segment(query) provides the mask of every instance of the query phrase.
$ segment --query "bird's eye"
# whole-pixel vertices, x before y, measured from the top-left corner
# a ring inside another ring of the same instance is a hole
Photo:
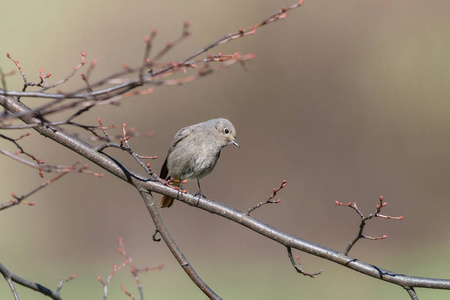
[[[225,134],[229,134],[229,129],[227,128],[225,128],[224,131]]]

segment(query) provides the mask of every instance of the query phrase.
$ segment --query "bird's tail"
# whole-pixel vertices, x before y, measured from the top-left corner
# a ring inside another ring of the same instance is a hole
[[[164,208],[172,206],[172,205],[174,202],[174,198],[173,198],[169,196],[164,195],[161,200],[159,206],[159,208]],[[177,187],[181,184],[180,183],[179,180],[175,180],[172,184],[172,186]]]
[[[174,198],[167,196],[164,195],[161,200],[159,206],[160,208],[164,208],[172,206],[173,202],[174,202]]]

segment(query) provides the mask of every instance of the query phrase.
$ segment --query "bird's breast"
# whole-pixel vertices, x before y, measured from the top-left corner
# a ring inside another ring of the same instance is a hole
[[[171,174],[179,177],[182,179],[200,179],[212,172],[220,155],[220,148],[214,147],[211,145],[198,145],[198,144],[188,149],[183,149],[183,151],[174,151],[180,149],[176,149],[169,155],[168,162],[168,169]]]

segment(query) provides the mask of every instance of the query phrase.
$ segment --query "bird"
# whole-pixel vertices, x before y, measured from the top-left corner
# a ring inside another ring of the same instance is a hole
[[[204,177],[212,172],[220,156],[221,149],[231,144],[240,147],[236,140],[236,129],[230,121],[224,118],[217,118],[183,128],[176,133],[174,139],[169,148],[167,155],[160,172],[160,178],[167,180],[173,177],[173,186],[178,187],[183,180],[189,180],[193,179],[197,180],[199,191],[196,195],[204,196],[201,191],[200,183],[200,179]],[[162,208],[173,206],[174,198],[164,195],[160,202],[159,207]]]

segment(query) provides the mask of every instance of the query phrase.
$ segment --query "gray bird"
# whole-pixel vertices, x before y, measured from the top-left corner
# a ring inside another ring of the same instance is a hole
[[[212,172],[220,155],[221,149],[228,145],[233,144],[238,147],[240,147],[236,140],[236,131],[234,125],[228,120],[223,118],[219,118],[183,128],[177,132],[170,147],[165,161],[161,169],[160,177],[167,180],[171,177],[174,179],[173,186],[178,186],[182,180],[188,180],[193,179],[197,180],[199,190],[198,194],[203,195],[201,191],[199,180]],[[167,196],[162,197],[159,208],[169,207],[174,203],[174,198]]]

